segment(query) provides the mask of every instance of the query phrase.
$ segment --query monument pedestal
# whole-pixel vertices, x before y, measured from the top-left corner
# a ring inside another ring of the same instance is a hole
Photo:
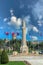
[[[26,54],[28,54],[28,49],[27,45],[22,46],[20,48],[20,52]]]

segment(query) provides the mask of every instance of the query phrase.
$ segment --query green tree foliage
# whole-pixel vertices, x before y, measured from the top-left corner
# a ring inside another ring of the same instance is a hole
[[[1,56],[1,64],[5,64],[8,63],[9,60],[7,54],[5,50],[3,50]]]
[[[21,40],[15,39],[14,41],[14,39],[10,40],[6,43],[5,44],[6,39],[2,40],[0,38],[0,48],[6,47],[6,46],[14,49],[13,50],[13,51],[17,51],[20,52],[21,41],[23,40]],[[33,50],[33,46],[34,48],[34,50],[38,50],[38,46],[39,44],[39,49],[42,50],[43,50],[43,41],[39,42],[39,43],[38,45],[38,41],[33,41],[33,42],[37,42],[37,44],[33,44],[32,45],[32,41],[27,41],[27,43],[29,50]]]
[[[0,49],[0,64],[1,62],[1,57],[2,51]]]
[[[4,48],[5,42],[5,40],[0,39],[0,50],[3,46]]]
[[[20,52],[21,40],[14,40],[13,47],[13,51],[17,51]]]
[[[40,42],[39,46],[40,50],[43,50],[43,42]]]

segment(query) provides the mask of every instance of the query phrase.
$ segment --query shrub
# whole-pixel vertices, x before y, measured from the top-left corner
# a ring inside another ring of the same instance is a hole
[[[3,50],[1,56],[1,64],[5,64],[8,63],[9,59],[8,60],[8,56],[5,50]]]
[[[2,51],[0,49],[0,64],[1,62],[1,57]]]
[[[1,62],[1,54],[0,56],[0,64]]]

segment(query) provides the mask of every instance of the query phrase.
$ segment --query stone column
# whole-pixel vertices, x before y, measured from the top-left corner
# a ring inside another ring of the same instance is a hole
[[[22,23],[22,41],[20,49],[21,54],[22,53],[28,53],[28,48],[26,42],[26,25],[24,20]]]

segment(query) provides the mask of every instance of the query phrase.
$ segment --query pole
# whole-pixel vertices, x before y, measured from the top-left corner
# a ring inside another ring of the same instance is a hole
[[[39,40],[38,42],[38,52],[39,50]]]
[[[34,43],[33,45],[33,52],[34,50]]]
[[[9,36],[9,55],[10,53],[10,34]]]

